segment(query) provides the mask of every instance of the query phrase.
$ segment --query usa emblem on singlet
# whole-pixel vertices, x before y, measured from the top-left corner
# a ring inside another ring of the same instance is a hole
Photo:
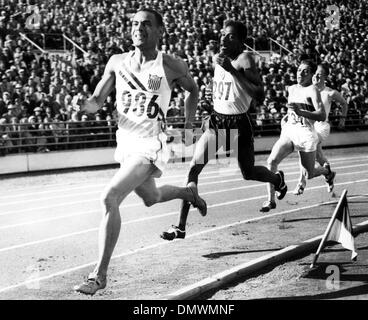
[[[148,89],[155,91],[157,91],[160,87],[162,77],[156,76],[158,75],[153,75],[149,74],[148,85]]]

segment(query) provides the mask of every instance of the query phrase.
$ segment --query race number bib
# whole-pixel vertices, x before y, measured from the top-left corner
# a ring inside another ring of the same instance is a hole
[[[213,98],[214,100],[218,100],[225,101],[234,102],[234,96],[232,86],[232,82],[230,81],[215,81],[214,79],[213,84],[213,92],[212,90]]]
[[[120,98],[122,103],[122,110],[119,110],[121,113],[131,119],[155,119],[158,117],[162,120],[163,113],[159,106],[161,98],[159,94],[157,94],[145,91],[136,90],[130,89],[132,90],[124,90],[122,93]]]
[[[304,126],[305,124],[304,117],[299,116],[293,111],[288,111],[288,122],[291,124],[300,124]]]
[[[288,109],[288,123],[293,124],[298,124],[302,126],[306,126],[310,127],[313,125],[310,120],[302,116],[296,114],[294,110],[289,108]],[[289,101],[289,104],[295,104],[298,108],[310,111],[314,111],[313,106],[303,103],[296,103],[294,102],[290,103]]]

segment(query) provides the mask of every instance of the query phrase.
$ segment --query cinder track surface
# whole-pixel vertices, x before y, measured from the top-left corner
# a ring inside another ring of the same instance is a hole
[[[342,191],[348,189],[349,203],[353,224],[367,220],[368,168],[368,147],[328,150],[326,154],[337,173],[334,197],[327,193],[323,176],[309,181],[303,196],[295,196],[291,194],[299,174],[298,159],[296,154],[284,161],[280,167],[284,171],[289,191],[285,199],[277,203],[277,208],[266,214],[259,213],[259,209],[266,196],[266,185],[259,182],[243,180],[235,161],[208,164],[200,177],[199,191],[208,204],[208,216],[203,218],[193,209],[190,214],[186,239],[169,242],[160,239],[159,235],[171,225],[176,223],[179,201],[173,201],[147,208],[135,194],[130,195],[121,205],[122,225],[121,233],[110,268],[107,288],[91,297],[74,293],[72,287],[80,282],[93,268],[98,255],[97,239],[100,216],[99,196],[104,186],[117,169],[84,170],[65,173],[56,173],[0,179],[0,299],[159,299],[170,293],[227,269],[271,252],[322,234],[326,227]],[[262,275],[243,281],[217,293],[208,295],[201,299],[247,299],[272,297],[305,296],[319,293],[306,291],[304,287],[316,279],[305,277],[311,258],[307,258],[289,263],[294,264],[293,272],[283,278],[277,277],[277,268],[287,268],[287,264],[267,271]],[[162,178],[157,180],[158,185],[166,184],[183,185],[188,164],[177,163],[169,165]],[[350,252],[337,249],[337,253],[321,253],[321,261],[349,263]],[[358,252],[362,258],[367,247],[359,239],[366,239],[364,235],[357,237]],[[249,285],[259,284],[257,290],[240,289],[240,284]],[[257,164],[265,164],[267,156],[256,156]],[[275,295],[276,286],[283,286],[285,293]],[[319,276],[328,276],[321,268]]]

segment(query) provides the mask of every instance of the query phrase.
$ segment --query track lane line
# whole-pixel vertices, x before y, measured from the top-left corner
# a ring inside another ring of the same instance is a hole
[[[2,226],[0,226],[0,230],[4,230],[5,229],[25,226],[35,224],[53,221],[64,219],[71,218],[82,215],[92,214],[96,213],[100,213],[101,210],[88,210],[90,211],[81,212],[55,217],[30,221],[21,223]],[[253,186],[255,185],[251,186],[246,185],[246,186],[237,187],[218,190],[217,190],[201,193],[201,195],[206,195],[225,192],[235,191],[244,189],[248,189],[251,187],[255,187]],[[368,171],[368,170],[364,170],[366,171],[362,171],[343,173],[339,173],[338,177],[339,176],[357,174],[367,173]],[[297,179],[292,179],[294,180],[289,180],[289,182],[296,182],[299,180]],[[312,188],[308,187],[304,190],[308,190]],[[151,219],[155,217],[156,216],[151,217],[145,219]],[[292,193],[290,190],[288,193]],[[263,186],[264,184],[260,185]]]
[[[63,234],[59,236],[42,239],[8,247],[0,248],[0,253],[40,244],[53,241],[71,237],[91,232],[98,231],[99,227],[95,227],[67,234]],[[151,220],[158,219],[173,215],[177,215],[178,214],[177,210],[172,212],[166,213],[161,215],[157,215],[150,217],[141,218],[120,223],[122,226],[131,224],[136,223],[145,222]],[[215,204],[208,206],[208,208],[212,208],[231,205],[244,202],[261,199],[268,197],[266,195],[259,196],[248,198],[229,201]],[[365,182],[368,182],[368,179],[359,180],[351,181],[335,184],[335,186],[342,185],[346,185]],[[309,190],[314,190],[323,188],[327,187],[324,185],[320,186],[310,187]],[[189,211],[194,211],[198,209],[193,208]],[[287,192],[292,194],[292,191]]]
[[[92,184],[86,185],[72,186],[69,188],[65,188],[65,184],[46,185],[41,187],[34,187],[30,186],[30,188],[42,188],[42,191],[38,192],[23,194],[23,196],[39,195],[40,194],[54,193],[88,188],[103,187],[110,181],[106,179],[106,182],[98,184],[90,185]],[[218,177],[219,172],[236,172],[240,172],[238,167],[231,169],[224,169],[220,168],[215,171],[204,171],[201,175],[201,179],[210,179]],[[362,160],[368,160],[368,157],[356,157],[351,159],[347,158],[340,158],[330,162],[333,164],[337,162],[358,162]],[[281,163],[280,168],[281,170],[285,170],[290,167],[295,169],[298,165],[294,163],[298,159],[294,159],[294,161],[290,161],[290,163]],[[165,179],[179,178],[180,177],[185,179],[186,175],[185,174],[181,175],[167,176],[162,177],[159,181],[165,181]],[[4,199],[15,198],[19,198],[19,194],[14,195],[0,196],[0,200]],[[24,190],[28,192],[29,188],[20,188],[18,189],[13,189],[11,193],[18,193]],[[63,189],[47,190],[43,190],[51,186],[63,186]],[[183,180],[178,180],[176,181],[170,181],[170,183],[178,182],[179,184]],[[206,174],[215,175],[213,176],[207,177]],[[233,166],[237,166],[235,162]]]
[[[4,205],[19,204],[19,198],[22,197],[36,196],[53,193],[63,193],[63,194],[54,196],[34,199],[30,199],[22,200],[21,203],[34,202],[39,200],[60,199],[64,198],[69,197],[77,196],[79,194],[64,194],[65,192],[73,191],[81,189],[86,189],[102,188],[106,186],[106,183],[102,183],[100,184],[88,185],[66,188],[51,190],[42,191],[33,193],[17,194],[5,196],[0,196],[0,201],[4,199],[7,200],[13,198],[17,201],[9,202],[1,202],[0,206]],[[240,173],[240,169],[236,167],[237,168],[220,170],[222,172],[226,172],[226,174],[221,174],[221,177],[236,175]],[[204,172],[204,176],[201,175],[201,181],[211,179],[217,179],[219,172],[212,171],[208,177]],[[298,164],[294,164],[281,169],[286,170],[296,168],[298,168]],[[97,193],[102,191],[100,190],[78,193],[85,195]],[[351,161],[345,160],[338,163],[349,162],[359,162],[362,160],[357,160]],[[181,183],[181,180],[173,180],[175,181],[170,181],[170,183]],[[160,179],[156,182],[162,183],[166,183]]]
[[[99,201],[99,197],[92,199],[84,199],[79,201],[75,201],[71,202],[65,201],[63,203],[44,206],[27,208],[25,209],[8,211],[0,213],[0,216],[21,213],[38,210],[48,209],[66,206],[91,202]],[[199,189],[202,186],[212,185],[216,184],[217,185],[221,183],[226,183],[243,181],[245,179],[241,178],[230,179],[226,180],[220,180],[209,182],[199,183]],[[334,170],[361,167],[368,166],[368,162],[363,164],[354,165],[348,166],[342,166],[333,168]],[[131,204],[125,204],[120,207],[121,209],[126,208],[137,206],[141,206],[143,204],[140,202],[135,202]],[[247,185],[246,188],[257,187],[263,186],[267,183],[252,183],[254,184]],[[10,203],[0,204],[0,208],[2,206],[15,204],[19,205],[25,202],[19,201]],[[285,176],[291,176],[289,175],[299,174],[299,171],[295,171],[293,172],[285,172]],[[42,200],[48,200],[48,198],[43,199],[37,199],[24,201],[27,202],[34,202]],[[94,192],[92,193],[84,193],[84,195],[98,193]],[[204,192],[200,195],[205,194]]]
[[[337,200],[296,208],[280,212],[261,216],[244,220],[229,224],[202,231],[186,236],[186,239],[195,237],[212,232],[222,230],[231,227],[236,226],[247,223],[263,220],[269,218],[299,211],[318,207],[330,204],[338,203],[338,200]],[[70,268],[45,276],[31,279],[12,285],[6,287],[0,288],[0,293],[1,293],[37,282],[43,281],[59,276],[76,271],[89,267],[96,265],[97,261],[93,261],[85,264]],[[111,259],[112,260],[138,253],[151,249],[170,244],[181,240],[175,240],[171,242],[166,241],[157,243],[147,246],[121,253],[122,254],[113,255]],[[349,199],[361,198],[363,195],[358,196],[349,197]]]

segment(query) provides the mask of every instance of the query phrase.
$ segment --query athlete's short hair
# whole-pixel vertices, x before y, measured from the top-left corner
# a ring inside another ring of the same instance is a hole
[[[327,63],[322,63],[317,66],[323,68],[324,72],[327,78],[328,75],[329,77],[329,67]]]
[[[140,7],[137,11],[136,13],[143,11],[143,12],[147,12],[152,13],[155,17],[157,24],[160,27],[164,27],[164,24],[162,15],[156,10],[152,8],[148,7]]]
[[[312,74],[314,74],[316,72],[317,68],[316,64],[311,60],[309,59],[304,59],[306,60],[302,60],[300,64],[303,64],[308,65],[309,68]]]
[[[246,41],[247,37],[247,29],[245,25],[241,22],[232,20],[230,20],[225,23],[225,28],[229,26],[234,28],[237,36],[242,43],[243,43]]]

